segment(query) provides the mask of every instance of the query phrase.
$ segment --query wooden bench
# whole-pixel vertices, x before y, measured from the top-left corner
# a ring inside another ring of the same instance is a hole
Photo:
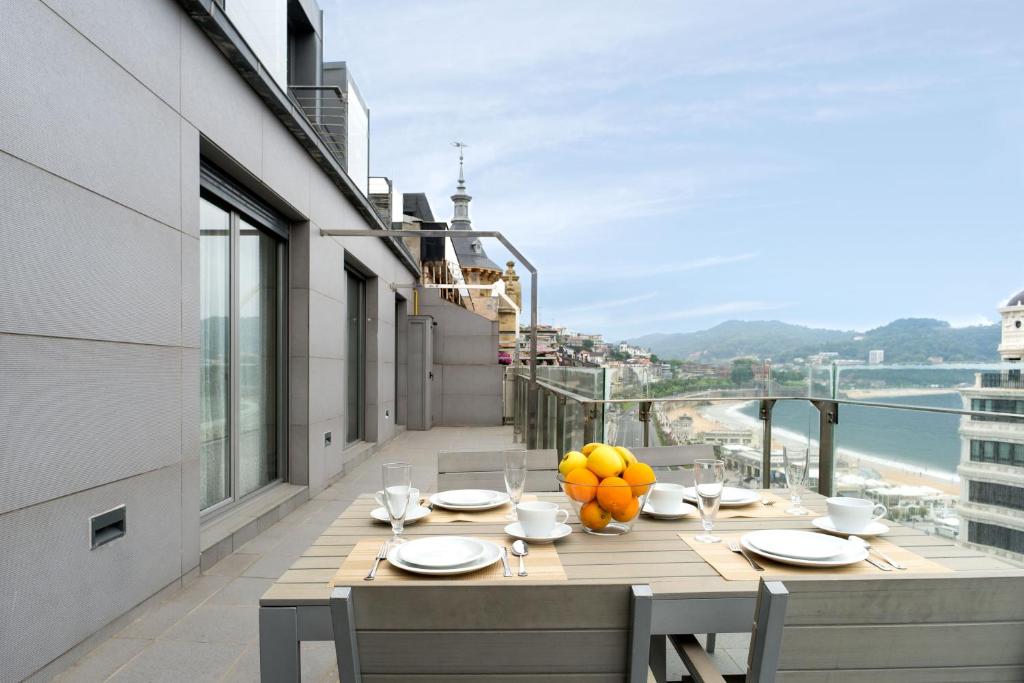
[[[907,577],[792,579],[760,582],[748,661],[747,683],[809,683],[822,680],[831,683],[940,683],[1024,680],[1024,571],[1010,571],[1003,574],[985,573]],[[669,637],[696,682],[725,682],[692,634]]]

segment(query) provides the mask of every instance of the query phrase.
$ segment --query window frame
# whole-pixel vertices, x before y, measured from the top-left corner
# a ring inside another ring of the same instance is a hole
[[[288,396],[288,259],[289,224],[279,213],[203,158],[200,165],[200,201],[206,201],[229,213],[229,336],[229,435],[230,476],[228,497],[200,511],[200,521],[204,522],[281,482],[288,480],[287,448],[289,439]],[[273,238],[277,245],[277,323],[276,338],[277,352],[274,396],[276,404],[275,414],[277,422],[275,452],[277,476],[261,486],[245,494],[240,493],[240,429],[238,417],[240,413],[239,300],[239,247],[242,219]]]

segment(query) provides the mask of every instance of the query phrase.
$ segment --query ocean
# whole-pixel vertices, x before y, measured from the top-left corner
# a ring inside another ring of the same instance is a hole
[[[960,458],[959,415],[867,407],[858,405],[841,405],[839,409],[839,423],[836,427],[836,443],[837,447],[904,464],[950,474],[955,473]],[[817,437],[817,410],[805,401],[779,401],[773,409],[773,427],[807,435],[809,423],[813,425],[812,437]],[[879,402],[895,404],[947,408],[963,408],[959,392],[946,393],[903,397],[879,398]],[[757,419],[758,403],[750,402],[739,409],[739,413]]]

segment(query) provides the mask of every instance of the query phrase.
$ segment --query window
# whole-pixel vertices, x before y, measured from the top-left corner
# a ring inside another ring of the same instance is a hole
[[[1000,399],[980,399],[976,398],[971,400],[971,409],[975,411],[1008,413],[1017,414],[1024,416],[1024,400]],[[972,416],[971,420],[980,421],[1019,422],[1024,422],[1024,417],[1019,419],[982,416]]]
[[[1001,484],[973,481],[969,481],[969,502],[991,505],[1024,511],[1024,488]]]
[[[360,275],[351,269],[346,269],[347,287],[347,327],[346,331],[347,347],[347,381],[346,394],[347,408],[346,445],[364,439],[365,394],[366,281]]]
[[[209,170],[204,165],[200,217],[200,506],[204,513],[221,508],[282,477],[284,404],[281,394],[284,387],[284,241],[278,232],[284,223],[267,219],[269,208],[256,205],[237,188],[230,188],[223,175],[211,180]]]
[[[1024,467],[1024,444],[977,440],[970,440],[970,460],[976,462],[993,463],[1020,467]]]
[[[1014,529],[971,521],[968,524],[968,540],[973,543],[990,546],[1017,553],[1024,553],[1024,532]]]

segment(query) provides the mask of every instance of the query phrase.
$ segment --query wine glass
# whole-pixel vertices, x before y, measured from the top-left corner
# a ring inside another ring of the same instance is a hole
[[[524,491],[527,470],[526,461],[527,452],[522,450],[506,451],[505,455],[504,478],[507,492],[514,508],[506,515],[505,519],[511,521],[518,521],[517,508]]]
[[[411,503],[412,491],[411,483],[412,467],[409,463],[384,463],[382,467],[383,489],[384,504],[389,516],[394,536],[390,540],[391,546],[406,542],[401,536],[404,530],[405,518]]]
[[[787,514],[801,516],[810,514],[810,511],[803,507],[801,503],[802,491],[807,481],[809,466],[809,450],[805,447],[786,447],[784,451],[785,473],[787,482],[790,492],[791,507],[785,511]]]
[[[724,485],[725,473],[725,463],[721,460],[701,460],[695,460],[695,492],[704,533],[696,536],[696,540],[705,543],[718,543],[722,539],[711,534],[720,503]]]

